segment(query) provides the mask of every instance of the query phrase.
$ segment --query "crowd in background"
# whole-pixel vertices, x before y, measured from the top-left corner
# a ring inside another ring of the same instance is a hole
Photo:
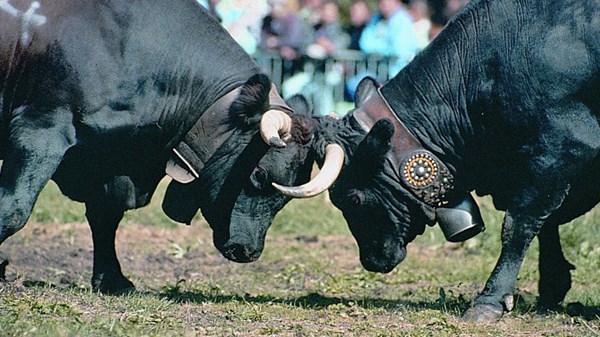
[[[349,51],[359,51],[365,54],[373,54],[398,57],[404,65],[421,49],[425,47],[437,34],[443,25],[459,10],[464,6],[467,0],[358,0],[348,1],[326,0],[197,0],[213,13],[236,40],[248,53],[267,52],[278,53],[283,59],[295,59],[305,55],[314,58],[320,58],[342,56]]]
[[[468,0],[197,0],[211,12],[223,25],[237,42],[250,54],[256,57],[263,55],[275,55],[286,61],[288,65],[287,71],[292,75],[301,72],[306,60],[322,60],[330,58],[357,58],[375,55],[382,57],[392,58],[394,62],[390,67],[390,76],[392,76],[408,63],[419,51],[426,47],[448,21],[465,5]]]

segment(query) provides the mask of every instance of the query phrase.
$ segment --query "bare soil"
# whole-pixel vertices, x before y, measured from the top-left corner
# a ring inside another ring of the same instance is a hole
[[[251,264],[238,264],[225,259],[212,245],[212,233],[205,221],[199,221],[190,226],[182,225],[178,228],[160,228],[131,223],[121,225],[117,233],[116,246],[123,273],[132,280],[139,290],[154,290],[167,282],[176,282],[186,279],[190,280],[233,272],[237,269],[256,271],[284,268],[297,254],[279,255],[276,261],[261,262],[262,258]],[[86,223],[52,224],[29,223],[24,229],[11,237],[0,246],[0,267],[0,274],[9,282],[31,282],[61,287],[88,288],[92,274],[93,250],[90,230]],[[338,245],[347,247],[354,245],[349,236],[335,236],[311,237],[298,236],[292,238],[291,245],[310,252],[313,247],[333,246]],[[332,265],[338,268],[351,270],[357,266],[358,260],[357,249],[338,249],[336,255],[330,257]],[[290,238],[283,236],[272,236],[267,239],[265,251],[272,247],[288,246]]]
[[[139,291],[156,294],[164,290],[165,285],[204,280],[227,291],[224,299],[230,298],[237,302],[236,291],[242,291],[242,295],[250,304],[239,312],[221,309],[219,296],[207,301],[202,298],[203,294],[193,294],[193,300],[180,302],[177,316],[185,326],[196,331],[196,335],[236,335],[255,336],[270,335],[293,336],[315,335],[309,331],[318,331],[317,335],[355,336],[378,335],[402,335],[402,331],[424,331],[433,335],[456,335],[465,336],[504,335],[503,330],[512,336],[577,336],[598,334],[598,321],[575,321],[571,318],[546,324],[543,318],[532,315],[507,317],[488,330],[460,322],[459,313],[436,313],[433,318],[425,316],[413,322],[406,317],[418,316],[421,311],[439,310],[434,303],[413,302],[404,300],[407,296],[431,288],[435,280],[422,279],[404,283],[378,275],[361,280],[360,265],[356,244],[350,235],[304,236],[269,235],[263,257],[252,264],[237,264],[224,259],[212,244],[211,231],[205,222],[199,221],[190,226],[174,228],[159,228],[130,223],[120,226],[117,237],[117,250],[124,274],[132,280]],[[7,240],[0,248],[0,276],[4,276],[6,286],[12,291],[33,286],[48,286],[56,289],[67,288],[89,289],[92,270],[93,251],[90,231],[86,223],[54,224],[29,223],[23,230]],[[409,252],[423,261],[459,254],[453,245],[446,245],[443,250],[416,244]],[[304,318],[305,313],[269,313],[269,306],[289,305],[293,308],[303,302],[316,309]],[[456,286],[445,287],[447,292],[475,294],[482,285],[456,280]],[[249,275],[262,273],[276,280],[262,285],[246,285],[252,279]],[[350,275],[355,292],[335,288],[336,282],[325,282],[338,277],[343,288],[351,282],[342,283],[344,275]],[[319,270],[313,270],[310,262],[303,266],[304,258],[323,261]],[[371,299],[368,305],[353,305],[351,301],[359,301],[363,295]],[[536,321],[536,327],[528,328],[529,320]],[[93,318],[95,307],[85,310]],[[252,289],[252,293],[244,293],[245,289]],[[257,310],[256,314],[247,312]]]

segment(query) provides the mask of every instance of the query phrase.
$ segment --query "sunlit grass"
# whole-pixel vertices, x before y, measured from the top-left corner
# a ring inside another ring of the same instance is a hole
[[[83,222],[87,221],[85,217],[85,205],[71,200],[62,194],[56,184],[51,181],[45,187],[37,201],[29,221],[45,223],[60,223]],[[151,201],[150,205],[138,210],[134,210],[126,212],[122,223],[128,223],[132,222],[141,223],[153,226],[158,226],[175,227],[176,223],[170,220],[164,213],[161,208],[161,203],[167,186],[166,181],[160,184]]]
[[[340,213],[329,201],[326,194],[307,200],[294,200],[277,216],[269,234],[263,256],[256,263],[240,265],[217,259],[218,253],[211,245],[210,230],[203,221],[196,223],[202,235],[189,238],[184,227],[174,225],[162,212],[160,205],[165,186],[161,184],[149,207],[127,213],[124,229],[175,233],[174,238],[155,246],[146,246],[138,242],[144,251],[176,261],[183,261],[195,255],[212,259],[209,265],[195,265],[199,270],[182,279],[162,278],[147,280],[155,269],[174,267],[150,260],[142,271],[129,271],[134,282],[141,286],[141,292],[121,297],[104,296],[91,292],[85,280],[73,287],[59,287],[41,282],[15,281],[0,284],[0,336],[442,336],[597,336],[600,331],[600,320],[597,316],[600,305],[598,230],[599,208],[561,228],[563,246],[566,257],[578,267],[573,273],[573,286],[565,302],[580,302],[591,315],[571,316],[561,312],[542,316],[536,314],[537,278],[537,240],[528,252],[517,282],[517,308],[499,323],[483,326],[460,321],[460,316],[486,281],[500,252],[500,231],[503,214],[493,209],[491,198],[478,199],[487,231],[461,244],[448,244],[437,226],[429,228],[409,246],[407,259],[387,275],[365,272],[358,259],[358,249]],[[32,222],[60,224],[85,221],[83,205],[70,201],[60,194],[55,185],[49,184],[40,197],[32,216]],[[77,232],[64,233],[64,240],[77,247]],[[35,248],[37,237],[22,239],[24,249]]]

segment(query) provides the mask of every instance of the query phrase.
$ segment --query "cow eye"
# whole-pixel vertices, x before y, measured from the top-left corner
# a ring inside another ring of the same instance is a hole
[[[353,192],[348,195],[347,199],[350,205],[355,206],[360,206],[362,202],[362,197],[358,191],[354,192]]]
[[[268,175],[266,171],[262,168],[258,166],[256,167],[255,167],[251,175],[250,179],[254,187],[258,189],[263,189],[266,184],[267,179]]]

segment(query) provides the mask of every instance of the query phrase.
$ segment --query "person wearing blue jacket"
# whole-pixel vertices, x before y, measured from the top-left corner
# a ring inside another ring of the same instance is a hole
[[[390,69],[390,77],[395,75],[398,71],[411,61],[419,50],[417,40],[413,28],[413,21],[404,4],[399,0],[378,0],[378,13],[374,15],[363,31],[359,43],[361,50],[368,55],[377,55],[387,57],[396,58],[397,60]]]

